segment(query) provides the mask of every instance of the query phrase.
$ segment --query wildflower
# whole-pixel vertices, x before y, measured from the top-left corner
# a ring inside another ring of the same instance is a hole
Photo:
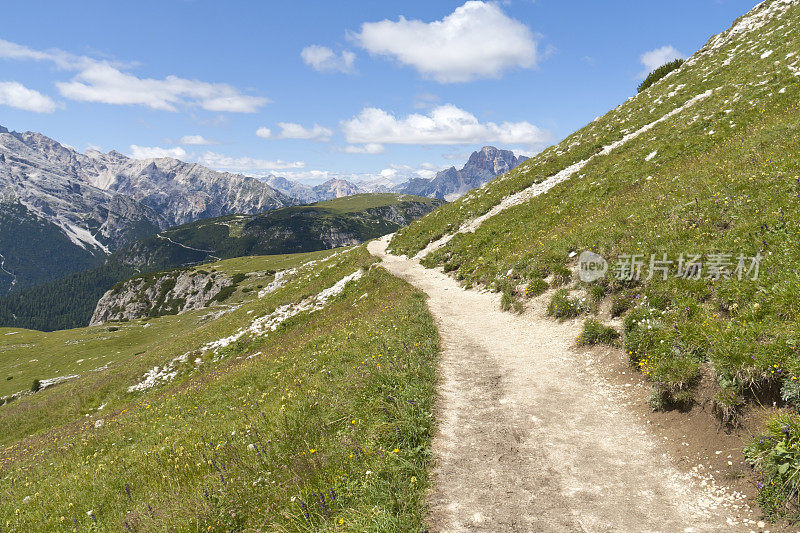
[[[393,451],[393,453],[398,453],[399,451],[399,449],[395,448]]]
[[[338,522],[340,525],[344,524],[344,519],[342,518],[340,518]]]
[[[412,476],[410,479],[410,482],[413,484],[417,482],[417,480],[416,476]]]

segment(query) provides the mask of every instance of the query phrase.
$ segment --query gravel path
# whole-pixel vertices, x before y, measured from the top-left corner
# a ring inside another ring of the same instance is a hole
[[[597,386],[577,352],[571,349],[580,329],[579,321],[559,322],[547,318],[541,309],[532,309],[519,316],[499,310],[497,295],[462,289],[456,281],[437,270],[422,268],[418,261],[386,254],[387,237],[370,243],[369,251],[383,260],[382,266],[425,292],[442,339],[437,406],[438,431],[433,444],[435,461],[430,522],[433,531],[661,531],[665,532],[748,531],[725,506],[725,498],[702,489],[671,465],[669,458],[661,452],[643,424],[607,388]]]

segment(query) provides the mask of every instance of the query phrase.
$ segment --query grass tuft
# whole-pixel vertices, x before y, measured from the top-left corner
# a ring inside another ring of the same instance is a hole
[[[616,329],[605,325],[593,318],[589,318],[584,323],[583,329],[578,341],[578,345],[588,345],[605,344],[613,346],[618,345],[618,341],[620,334]]]

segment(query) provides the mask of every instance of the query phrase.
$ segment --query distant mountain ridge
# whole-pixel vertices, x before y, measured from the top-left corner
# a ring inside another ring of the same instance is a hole
[[[361,193],[384,193],[391,192],[423,196],[451,201],[459,197],[517,166],[529,158],[522,156],[516,156],[511,150],[504,150],[491,146],[485,146],[481,150],[473,152],[464,166],[459,170],[454,166],[439,172],[431,179],[421,178],[413,178],[399,185],[394,185],[390,182],[379,178],[362,182],[354,182],[342,179],[331,179],[317,186],[310,186],[284,177],[270,176],[265,179],[266,183],[286,195],[297,199],[304,203],[323,201]]]
[[[197,164],[186,163],[170,158],[136,160],[114,151],[105,154],[91,150],[83,154],[39,133],[31,132],[17,133],[0,126],[0,253],[4,258],[3,269],[0,273],[0,295],[96,265],[108,254],[142,238],[173,226],[199,219],[237,213],[252,214],[299,203],[260,180],[240,175],[214,171]],[[21,232],[22,226],[36,231]]]
[[[377,192],[371,190],[367,191],[358,185],[349,181],[341,179],[330,179],[320,185],[314,186],[305,185],[297,181],[289,180],[283,177],[271,176],[265,180],[268,185],[288,196],[296,199],[302,203],[312,203],[334,199],[366,192]]]

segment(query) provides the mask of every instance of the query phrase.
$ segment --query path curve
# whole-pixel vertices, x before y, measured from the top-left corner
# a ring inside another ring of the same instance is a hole
[[[369,252],[382,259],[382,267],[425,292],[442,339],[437,404],[437,433],[434,439],[433,491],[429,499],[432,531],[616,531],[667,532],[748,531],[719,507],[719,501],[673,467],[667,455],[661,452],[644,426],[619,399],[592,380],[579,353],[571,349],[580,330],[578,323],[552,321],[536,308],[521,315],[500,311],[497,295],[462,289],[455,280],[439,271],[422,267],[417,260],[387,254],[388,236],[369,243]]]

